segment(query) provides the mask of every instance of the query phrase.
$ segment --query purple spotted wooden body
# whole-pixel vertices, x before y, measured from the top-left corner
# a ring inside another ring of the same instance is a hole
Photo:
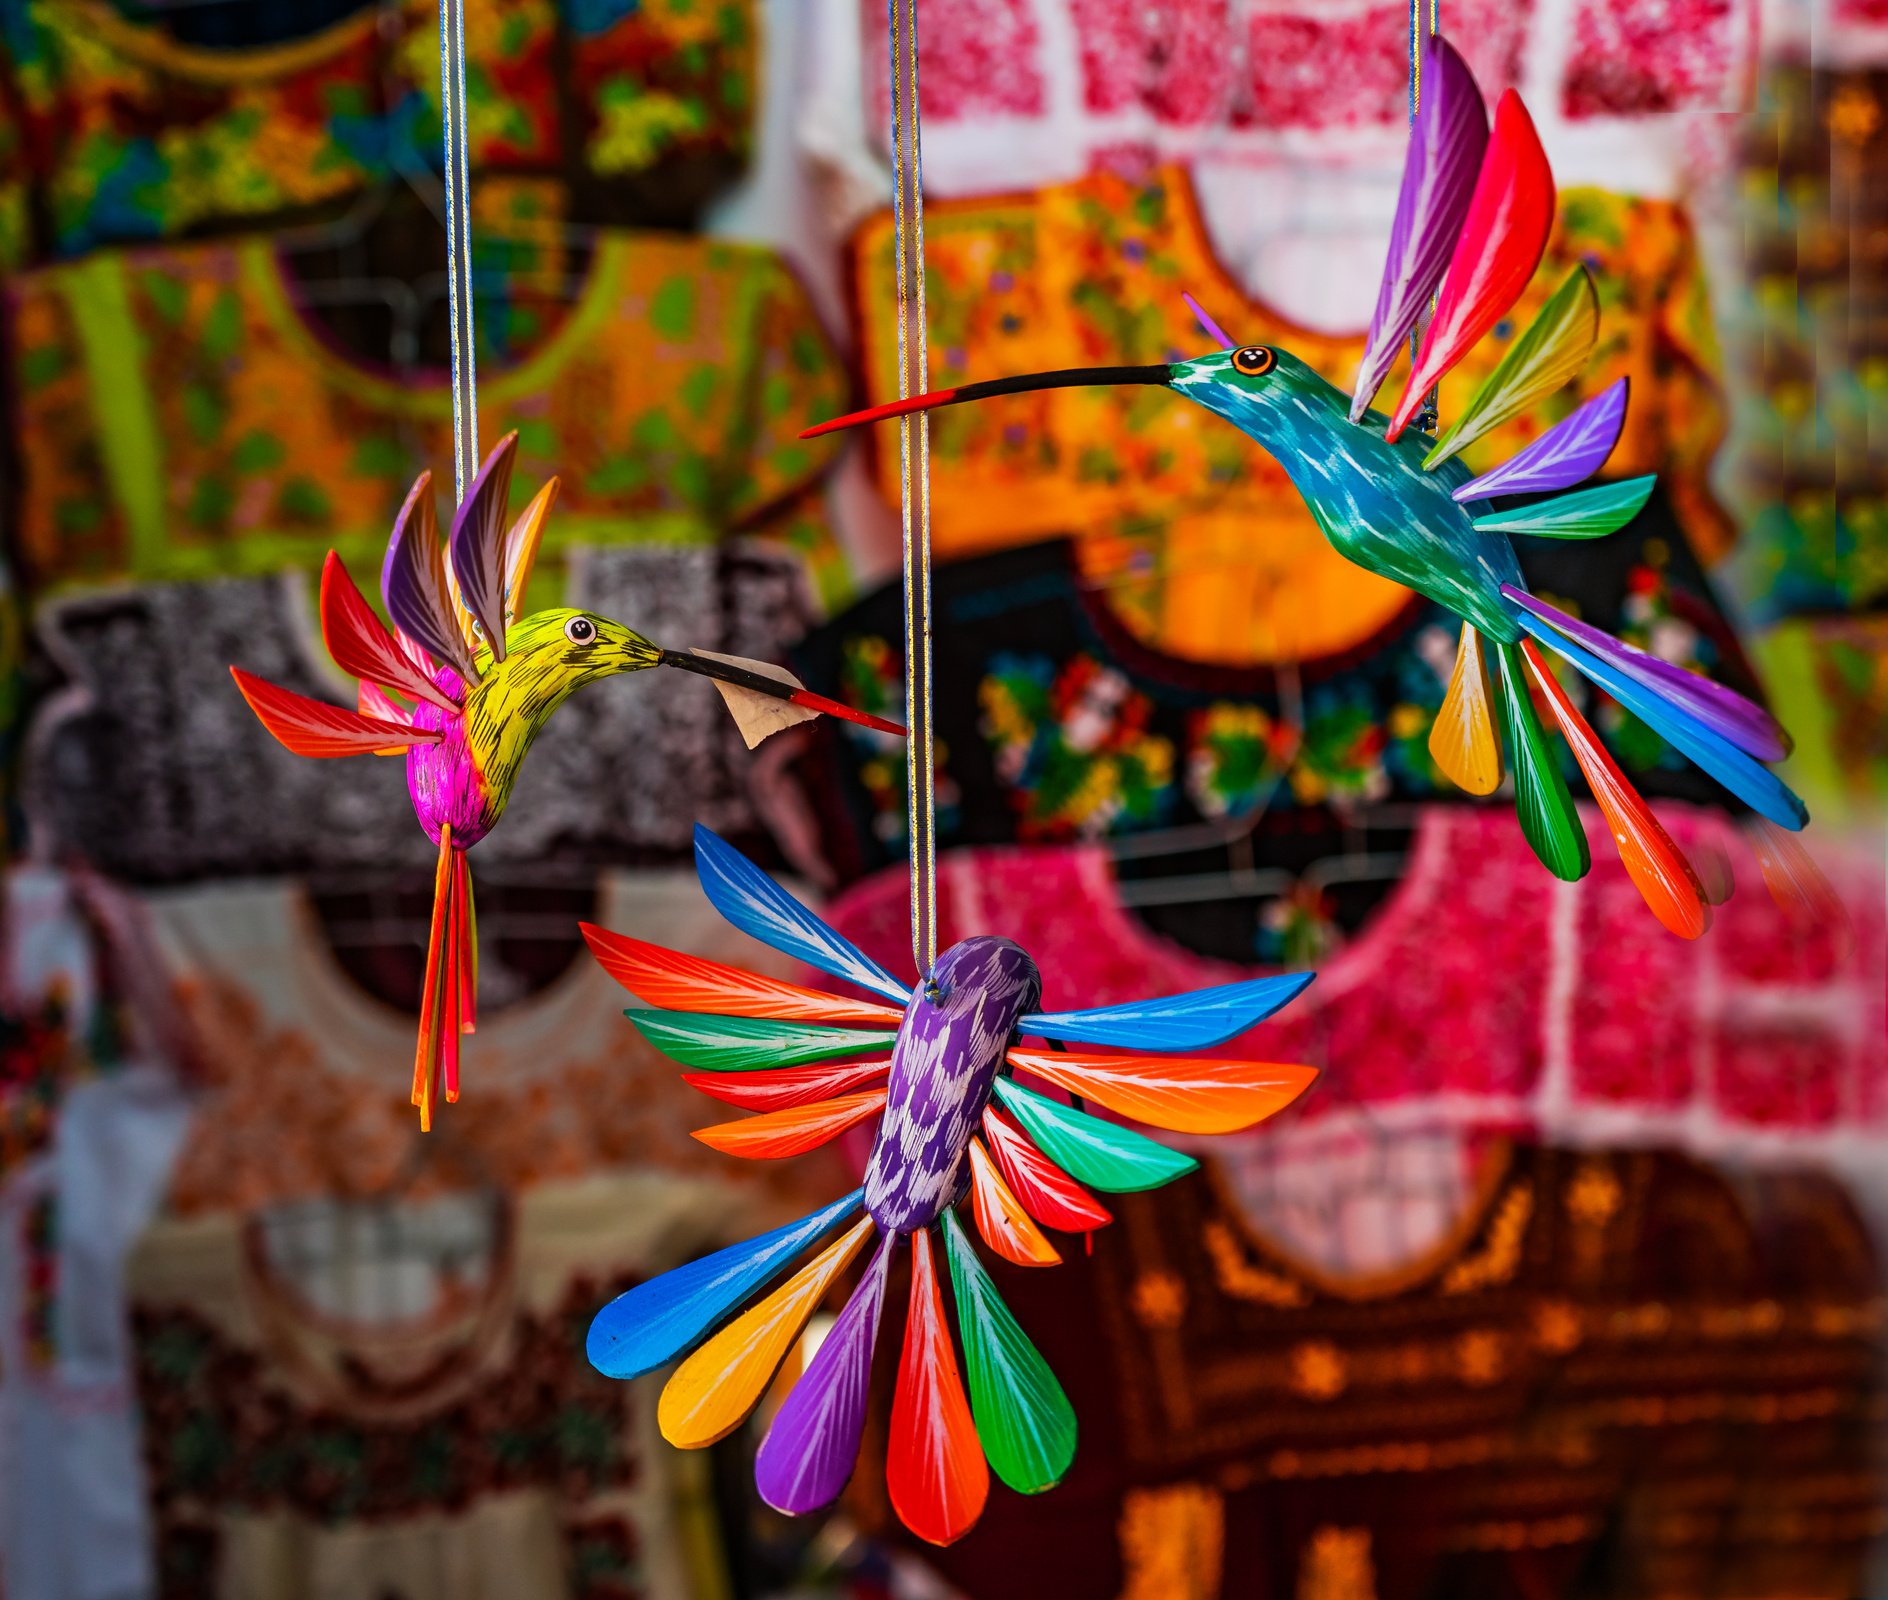
[[[423,729],[440,729],[445,736],[436,743],[415,744],[407,751],[406,768],[410,799],[428,838],[437,844],[443,824],[450,823],[454,846],[464,850],[485,837],[502,813],[503,805],[492,806],[470,746],[466,716],[448,714],[423,700],[414,707],[414,724]],[[464,682],[451,668],[440,668],[433,680],[451,695],[461,696]]]
[[[1018,1019],[1036,1006],[1040,993],[1040,974],[1028,954],[1010,940],[978,935],[945,951],[933,970],[941,1000],[934,1004],[920,988],[908,1005],[894,1045],[888,1099],[865,1175],[865,1202],[868,1213],[885,1231],[909,1233],[929,1224],[968,1187],[967,1151]]]

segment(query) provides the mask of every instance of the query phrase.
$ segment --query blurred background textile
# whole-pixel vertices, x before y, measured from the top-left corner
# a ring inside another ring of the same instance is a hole
[[[1798,852],[1760,828],[1619,704],[1569,683],[1612,753],[1728,902],[1693,945],[1654,923],[1610,849],[1573,885],[1540,870],[1507,807],[1455,792],[1427,751],[1455,651],[1450,617],[1332,553],[1277,465],[1233,431],[1150,389],[1026,393],[933,419],[940,938],[1016,937],[1071,1007],[1315,965],[1318,983],[1228,1052],[1320,1067],[1311,1095],[1249,1133],[1188,1143],[1200,1173],[1114,1205],[1116,1221],[1055,1273],[990,1270],[1070,1391],[1082,1430],[1073,1473],[1040,1500],[996,1492],[981,1526],[948,1551],[912,1542],[865,1468],[829,1515],[791,1524],[755,1499],[751,1459],[771,1410],[698,1455],[660,1440],[653,1380],[615,1384],[583,1358],[589,1316],[621,1288],[841,1193],[864,1150],[851,1135],[811,1163],[736,1165],[688,1136],[712,1115],[619,1014],[628,999],[583,949],[580,920],[809,983],[714,915],[689,864],[698,820],[761,861],[893,972],[907,973],[905,758],[886,736],[825,720],[746,751],[705,682],[605,681],[556,719],[476,869],[486,1013],[466,1049],[466,1096],[421,1136],[405,1096],[433,876],[393,763],[304,763],[272,742],[226,681],[234,659],[307,695],[343,697],[314,609],[325,552],[370,572],[409,484],[452,453],[436,10],[416,0],[0,0],[0,824],[0,1595],[7,1600],[750,1600],[789,1595],[1150,1600],[1843,1600],[1888,1590],[1884,1289],[1888,1180],[1888,7],[1877,0],[1441,0],[1441,20],[1488,94],[1523,91],[1560,185],[1549,252],[1527,296],[1440,392],[1458,411],[1568,268],[1585,263],[1601,293],[1600,347],[1577,382],[1469,449],[1479,471],[1625,376],[1632,410],[1608,475],[1659,474],[1646,510],[1602,544],[1520,541],[1534,592],[1644,649],[1766,701],[1796,739],[1786,771],[1815,816]],[[817,692],[903,717],[896,457],[889,434],[800,440],[805,425],[898,389],[885,17],[876,0],[468,0],[469,155],[482,427],[519,432],[518,505],[554,472],[563,484],[526,605],[587,605],[662,639],[791,664]],[[1384,255],[1408,118],[1406,0],[920,0],[932,383],[1068,365],[1171,361],[1203,348],[1183,290],[1242,341],[1280,341],[1348,385]]]

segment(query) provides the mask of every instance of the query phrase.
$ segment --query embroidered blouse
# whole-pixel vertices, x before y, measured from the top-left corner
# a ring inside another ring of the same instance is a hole
[[[46,196],[53,254],[63,255],[289,210],[344,196],[415,161],[436,167],[440,147],[437,7],[408,0],[387,13],[371,5],[309,36],[252,48],[210,48],[177,40],[156,23],[129,20],[102,0],[7,0],[0,8],[0,41],[24,130],[30,174]],[[744,164],[752,138],[757,40],[752,0],[503,0],[467,10],[469,160],[477,168],[650,179],[657,190],[711,164],[725,180]],[[560,86],[558,56],[566,30],[573,58],[571,86]],[[567,149],[562,123],[567,106],[575,110],[577,145]]]

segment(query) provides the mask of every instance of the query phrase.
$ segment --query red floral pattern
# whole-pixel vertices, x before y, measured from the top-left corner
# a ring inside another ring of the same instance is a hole
[[[1575,18],[1573,46],[1563,88],[1566,115],[1576,118],[1657,114],[1685,110],[1731,109],[1736,89],[1735,75],[1743,46],[1755,24],[1751,0],[1583,0]]]

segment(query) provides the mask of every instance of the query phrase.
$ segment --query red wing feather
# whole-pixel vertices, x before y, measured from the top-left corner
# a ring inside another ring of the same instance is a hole
[[[232,677],[253,711],[275,738],[294,753],[308,757],[344,757],[441,740],[442,733],[373,718],[284,689],[231,666]]]
[[[417,699],[425,699],[445,711],[457,711],[461,705],[423,673],[372,610],[347,571],[337,551],[330,551],[323,567],[320,597],[320,616],[324,642],[337,665],[352,676]]]
[[[884,1004],[815,991],[716,962],[661,947],[587,923],[579,925],[599,963],[617,981],[650,1006],[666,1010],[780,1020],[897,1026],[902,1019],[901,1010]]]
[[[777,1111],[694,1131],[692,1137],[723,1153],[750,1159],[779,1159],[802,1154],[830,1141],[848,1128],[881,1112],[889,1096],[884,1088]]]

